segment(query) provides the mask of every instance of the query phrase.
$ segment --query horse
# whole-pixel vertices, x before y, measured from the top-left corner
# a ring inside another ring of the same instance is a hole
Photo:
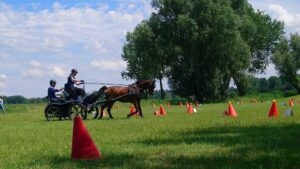
[[[143,92],[147,92],[151,95],[153,95],[155,87],[156,87],[155,82],[157,81],[153,80],[145,80],[141,81],[137,81],[131,85],[125,86],[112,86],[107,88],[104,92],[104,94],[106,101],[105,103],[101,105],[101,111],[100,116],[97,118],[100,119],[103,117],[103,112],[106,107],[110,118],[113,119],[113,117],[111,113],[111,109],[116,101],[125,102],[129,102],[133,104],[135,108],[136,112],[127,115],[127,118],[139,112],[139,116],[143,117],[143,115],[141,107],[140,102],[142,98],[142,94]]]

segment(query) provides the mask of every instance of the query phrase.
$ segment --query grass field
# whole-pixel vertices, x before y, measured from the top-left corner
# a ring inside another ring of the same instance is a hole
[[[247,168],[260,169],[264,168],[277,169],[300,169],[300,104],[295,104],[294,110],[295,116],[291,117],[284,117],[283,112],[289,107],[281,105],[283,101],[287,102],[287,99],[277,101],[278,108],[281,114],[276,118],[268,118],[267,116],[271,103],[260,103],[254,104],[246,103],[233,105],[238,113],[238,118],[227,117],[221,114],[227,108],[227,104],[205,104],[197,108],[198,112],[188,116],[186,107],[173,106],[170,110],[164,103],[168,116],[154,116],[151,101],[142,103],[145,118],[133,117],[129,119],[125,118],[129,110],[129,104],[119,104],[121,109],[112,109],[115,119],[91,120],[84,121],[92,138],[102,153],[103,158],[95,161],[77,161],[71,160],[72,121],[61,121],[47,122],[44,117],[43,110],[46,105],[7,105],[7,115],[0,114],[0,169],[11,169],[18,168],[22,169],[35,168],[47,169],[52,168],[74,169],[79,168],[126,168],[130,169],[137,168],[176,168],[180,169],[193,168],[232,169]]]

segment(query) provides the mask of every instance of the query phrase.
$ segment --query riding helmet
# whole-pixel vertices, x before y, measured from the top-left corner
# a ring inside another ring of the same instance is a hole
[[[71,73],[78,73],[77,69],[73,69],[72,68]]]
[[[56,81],[54,80],[50,80],[50,85],[55,84],[56,84]]]

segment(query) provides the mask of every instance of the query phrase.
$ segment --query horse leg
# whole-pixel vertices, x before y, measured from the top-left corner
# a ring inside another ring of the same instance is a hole
[[[140,101],[136,102],[138,103],[138,110],[140,114],[140,115],[143,119],[143,115],[140,103]]]
[[[104,105],[101,105],[101,111],[99,116],[98,119],[102,119],[103,117],[103,113],[104,109],[108,106],[106,104],[102,104]]]
[[[109,114],[110,119],[113,119],[113,117],[111,113],[111,109],[114,103],[114,102],[110,103],[109,102],[107,109],[107,110]]]

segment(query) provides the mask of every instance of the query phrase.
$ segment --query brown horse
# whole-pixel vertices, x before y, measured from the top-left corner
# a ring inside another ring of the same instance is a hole
[[[113,105],[116,101],[125,102],[129,102],[135,105],[136,112],[130,114],[126,117],[129,117],[133,115],[138,112],[139,112],[140,116],[143,117],[143,115],[141,107],[140,102],[142,98],[142,94],[143,92],[147,92],[152,95],[153,95],[155,86],[155,80],[145,80],[143,81],[138,81],[131,85],[127,86],[112,86],[107,88],[104,92],[105,98],[107,102],[104,103],[101,107],[101,111],[100,116],[97,118],[100,119],[103,117],[103,112],[106,107],[107,107],[107,111],[109,114],[109,116],[112,120],[113,116],[111,114],[111,109]]]

